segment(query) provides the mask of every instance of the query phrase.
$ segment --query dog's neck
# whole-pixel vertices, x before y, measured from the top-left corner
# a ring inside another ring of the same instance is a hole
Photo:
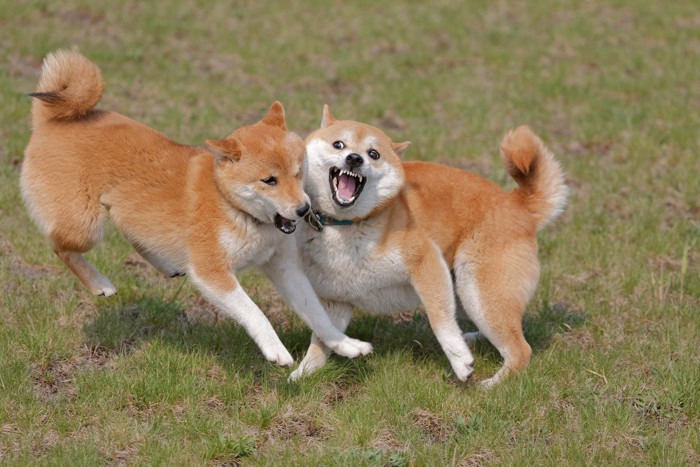
[[[400,196],[400,194],[375,207],[370,213],[363,217],[350,219],[337,219],[316,209],[311,208],[305,217],[304,215],[304,220],[312,226],[315,230],[320,231],[322,230],[324,226],[344,226],[357,224],[377,216],[385,212],[392,202]]]
[[[352,219],[336,219],[330,216],[328,216],[319,212],[314,212],[313,210],[309,210],[304,219],[311,227],[318,231],[322,231],[324,226],[332,226],[351,225],[355,223]]]

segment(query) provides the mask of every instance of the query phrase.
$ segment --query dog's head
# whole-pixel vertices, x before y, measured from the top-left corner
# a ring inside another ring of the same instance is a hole
[[[205,143],[211,148],[216,156],[215,169],[215,179],[218,187],[230,203],[262,222],[274,223],[277,228],[285,233],[292,233],[296,227],[296,222],[309,211],[309,200],[303,190],[303,168],[304,146],[302,140],[295,134],[287,131],[283,106],[276,101],[262,120],[252,125],[239,128],[223,140],[209,140]]]
[[[365,124],[352,121],[335,120],[331,113],[330,108],[326,105],[323,110],[321,128],[310,134],[306,140],[307,162],[307,175],[305,188],[312,200],[314,209],[338,219],[363,218],[398,194],[404,184],[404,171],[399,157],[410,146],[410,142],[394,143],[381,129]]]

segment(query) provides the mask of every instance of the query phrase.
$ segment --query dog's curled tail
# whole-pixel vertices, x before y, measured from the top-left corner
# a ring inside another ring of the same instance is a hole
[[[566,205],[568,192],[561,166],[554,156],[545,146],[539,137],[535,135],[529,127],[521,126],[505,135],[501,143],[500,147],[508,172],[520,186],[513,193],[518,196],[529,212],[535,217],[538,231],[543,228],[560,214]]]
[[[48,120],[71,120],[83,117],[90,113],[101,97],[103,86],[103,81],[99,68],[78,52],[63,50],[58,50],[46,56],[43,63],[41,74],[36,91],[29,95],[35,98],[32,110],[33,122],[34,126]]]

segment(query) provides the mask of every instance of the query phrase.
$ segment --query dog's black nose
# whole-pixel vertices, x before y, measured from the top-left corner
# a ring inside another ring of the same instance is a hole
[[[361,166],[363,163],[363,159],[361,155],[354,153],[352,153],[346,156],[346,162],[349,167],[353,168]]]
[[[306,215],[310,208],[310,206],[308,202],[302,206],[296,209],[296,214],[300,217],[304,217],[302,216]]]

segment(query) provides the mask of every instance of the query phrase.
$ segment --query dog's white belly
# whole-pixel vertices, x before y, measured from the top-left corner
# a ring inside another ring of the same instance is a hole
[[[379,233],[353,226],[326,227],[322,232],[312,231],[308,226],[304,226],[300,243],[304,268],[316,292],[321,298],[349,303],[365,311],[372,313],[393,313],[419,308],[421,302],[409,281],[409,272],[404,260],[399,251],[378,248]]]

